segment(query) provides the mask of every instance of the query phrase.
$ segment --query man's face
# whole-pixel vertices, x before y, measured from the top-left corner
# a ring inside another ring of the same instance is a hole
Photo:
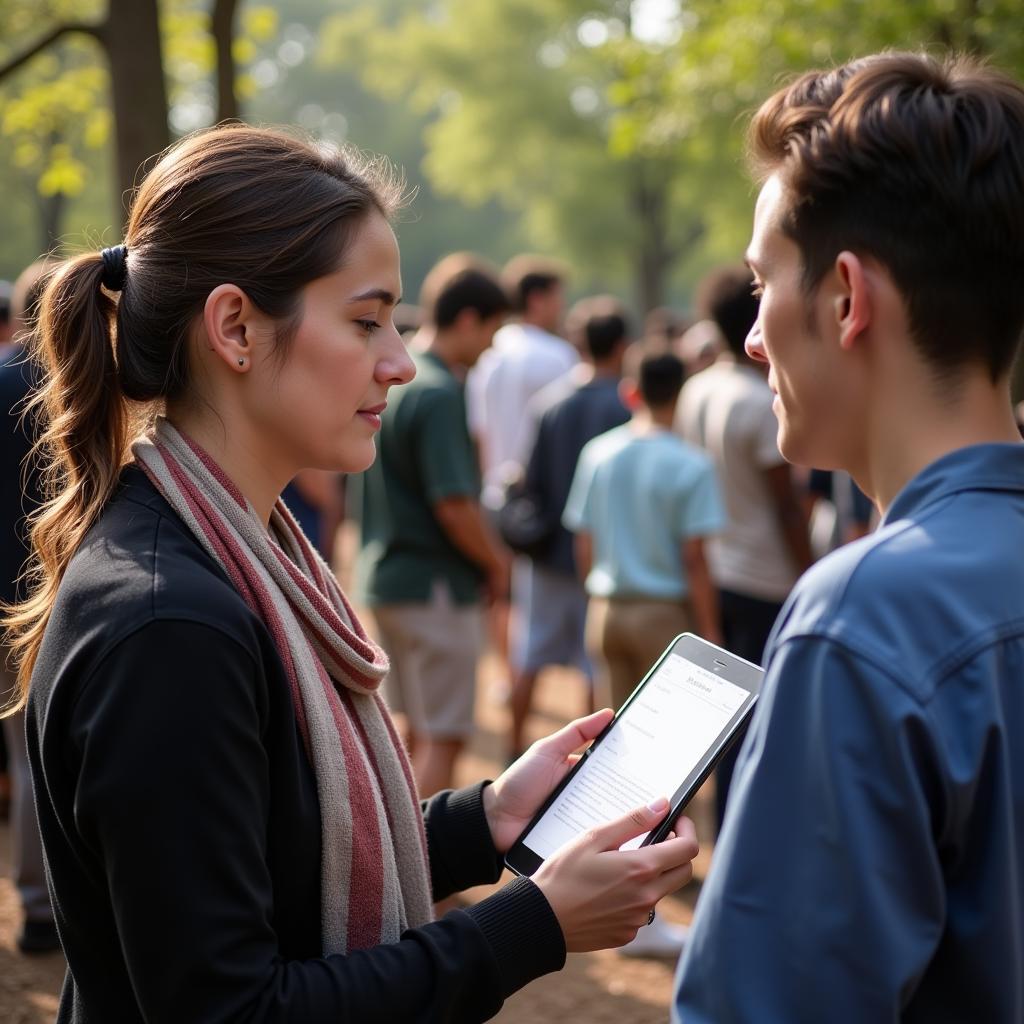
[[[813,297],[807,296],[801,283],[802,261],[798,247],[781,229],[787,198],[778,176],[771,176],[764,185],[757,201],[752,238],[746,255],[761,297],[758,318],[745,343],[748,356],[768,365],[768,381],[775,395],[773,408],[779,423],[778,445],[788,462],[830,469],[844,464],[842,453],[845,447],[843,409],[848,408],[851,397],[843,386],[840,346],[828,331],[830,319],[829,303],[820,286]]]
[[[561,332],[565,310],[565,293],[564,288],[559,282],[546,289],[533,291],[529,297],[529,321],[533,323],[550,333],[557,334]]]
[[[462,364],[468,368],[474,366],[484,351],[491,346],[495,333],[505,322],[507,318],[503,312],[483,319],[474,310],[467,310],[461,325],[462,333]]]

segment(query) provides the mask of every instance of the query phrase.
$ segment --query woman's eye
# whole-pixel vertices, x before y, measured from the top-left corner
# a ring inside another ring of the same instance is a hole
[[[357,325],[368,334],[372,334],[375,330],[380,329],[381,325],[377,321],[370,319],[361,319],[356,321]]]
[[[760,300],[764,293],[764,287],[760,284],[754,284],[752,287],[752,294],[754,298]]]

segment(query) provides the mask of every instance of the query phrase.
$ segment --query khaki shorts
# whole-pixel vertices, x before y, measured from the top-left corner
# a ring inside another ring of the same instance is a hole
[[[383,684],[384,698],[390,709],[407,717],[412,732],[436,739],[467,739],[475,730],[474,713],[477,663],[481,653],[483,640],[482,613],[480,605],[457,605],[452,601],[448,585],[436,580],[429,602],[379,605],[371,609],[377,625],[381,644],[391,660],[391,669]]]
[[[692,616],[689,601],[656,600],[641,598],[591,598],[586,623],[587,646],[594,661],[598,677],[598,700],[618,710],[676,635],[692,629]]]

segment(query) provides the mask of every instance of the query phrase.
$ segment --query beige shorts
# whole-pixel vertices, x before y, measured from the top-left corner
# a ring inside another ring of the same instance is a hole
[[[675,636],[692,628],[692,615],[689,602],[634,598],[591,598],[589,605],[586,626],[587,647],[595,662],[598,678],[598,700],[619,709]]]
[[[457,605],[452,601],[448,585],[436,580],[429,603],[380,604],[372,609],[382,646],[390,658],[391,668],[383,684],[384,697],[391,711],[406,715],[412,732],[436,739],[466,739],[475,731],[474,713],[477,665],[483,645],[482,611],[479,605]]]

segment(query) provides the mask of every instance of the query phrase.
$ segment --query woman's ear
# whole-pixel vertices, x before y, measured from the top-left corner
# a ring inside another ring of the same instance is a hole
[[[211,291],[206,300],[203,315],[203,324],[209,349],[234,372],[246,372],[251,365],[253,328],[257,312],[246,294],[235,284],[221,284]]]

